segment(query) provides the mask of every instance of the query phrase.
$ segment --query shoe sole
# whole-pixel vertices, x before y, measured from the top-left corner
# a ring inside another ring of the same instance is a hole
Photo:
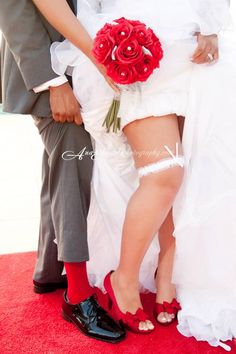
[[[66,315],[64,311],[62,311],[62,315],[63,319],[70,323],[74,324],[78,330],[86,336],[92,338],[96,340],[105,342],[113,344],[115,344],[119,343],[125,339],[126,335],[123,335],[125,336],[116,340],[111,340],[100,338],[95,337],[91,335],[90,335],[84,331],[68,316]]]
[[[63,285],[55,287],[55,286],[42,287],[40,286],[34,285],[33,288],[34,293],[39,294],[44,294],[54,292],[61,289],[65,289],[67,288],[66,284],[65,286]]]

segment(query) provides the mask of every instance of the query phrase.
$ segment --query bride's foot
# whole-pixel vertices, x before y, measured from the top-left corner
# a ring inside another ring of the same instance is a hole
[[[141,310],[143,309],[139,294],[138,285],[136,281],[127,280],[118,270],[107,275],[104,284],[107,291],[112,301],[114,307],[116,307],[115,301],[118,306],[117,312],[121,311],[120,315],[122,316],[124,322],[130,322],[127,327],[135,332],[135,324],[137,327],[137,332],[142,333],[142,332],[147,333],[153,330],[154,326],[152,322],[148,319],[146,314]],[[114,294],[114,298],[113,300],[111,292],[115,293]],[[109,284],[111,288],[109,292]],[[137,324],[134,323],[140,320]],[[133,326],[133,328],[130,327]]]
[[[166,278],[166,276],[163,276],[157,272],[156,277],[157,292],[156,299],[156,304],[154,312],[157,321],[158,323],[166,325],[171,323],[175,320],[178,310],[180,310],[180,306],[176,300],[176,293],[175,286],[171,283],[170,279]]]

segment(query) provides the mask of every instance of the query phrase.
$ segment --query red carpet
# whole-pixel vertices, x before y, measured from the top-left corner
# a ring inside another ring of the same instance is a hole
[[[185,338],[178,333],[174,324],[169,327],[164,327],[158,326],[153,334],[145,336],[128,333],[127,340],[117,345],[112,345],[90,339],[81,334],[72,324],[66,322],[61,318],[60,309],[62,295],[62,291],[58,291],[47,295],[37,295],[32,292],[32,275],[35,259],[35,253],[23,253],[25,254],[8,255],[0,256],[0,275],[1,283],[0,306],[0,354],[24,353],[31,354],[73,354],[77,353],[84,354],[154,354],[214,354],[227,353],[223,349],[210,347],[207,343],[202,342],[198,342],[192,338]],[[153,300],[153,295],[143,295],[144,305],[148,312],[151,313]],[[236,354],[236,348],[235,344],[229,343],[233,348],[231,353]]]

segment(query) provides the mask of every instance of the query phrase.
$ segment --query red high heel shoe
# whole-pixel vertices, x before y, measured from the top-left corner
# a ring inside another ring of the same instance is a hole
[[[174,298],[171,303],[169,303],[165,301],[161,304],[157,303],[155,305],[154,312],[154,316],[157,322],[162,325],[165,326],[169,325],[174,322],[177,318],[178,311],[182,310],[180,305],[175,298]],[[163,312],[165,312],[169,314],[173,314],[174,315],[173,319],[169,322],[162,322],[158,320],[158,315]]]
[[[117,303],[113,289],[111,283],[111,275],[113,272],[112,270],[111,272],[107,274],[104,280],[104,287],[108,295],[109,299],[109,309],[110,311],[113,305],[113,311],[115,315],[117,320],[121,322],[125,328],[126,328],[132,332],[138,334],[148,334],[154,330],[154,327],[153,329],[145,330],[140,330],[139,327],[139,323],[142,322],[149,320],[149,319],[146,313],[140,308],[137,310],[135,314],[131,314],[130,312],[122,313]]]

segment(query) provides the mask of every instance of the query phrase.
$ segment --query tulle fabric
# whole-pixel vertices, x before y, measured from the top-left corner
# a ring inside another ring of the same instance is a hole
[[[123,126],[134,119],[152,115],[161,115],[171,113],[185,114],[186,120],[183,142],[185,158],[185,175],[184,182],[174,205],[175,233],[177,248],[173,280],[177,288],[178,299],[181,303],[182,309],[179,314],[179,331],[186,336],[193,336],[199,340],[205,340],[215,346],[220,345],[222,341],[236,336],[236,287],[234,283],[236,276],[235,245],[236,247],[236,224],[234,215],[236,208],[236,167],[235,163],[236,149],[235,139],[236,125],[236,107],[235,103],[236,81],[236,54],[231,44],[222,39],[226,44],[221,46],[221,60],[215,66],[207,65],[197,66],[191,63],[190,56],[196,45],[196,39],[184,28],[185,35],[178,38],[165,37],[163,41],[165,56],[160,70],[137,90],[123,90],[120,111]],[[73,67],[73,81],[75,93],[82,106],[82,111],[85,127],[93,138],[96,154],[92,187],[92,198],[88,221],[88,234],[90,250],[90,260],[88,267],[91,284],[103,288],[102,282],[106,273],[117,266],[119,258],[122,228],[125,212],[129,198],[138,186],[138,177],[127,141],[122,132],[107,134],[102,124],[114,96],[112,91],[95,67],[72,45],[66,41],[61,44],[54,44],[52,48],[53,67],[58,74],[63,74],[68,66]],[[156,238],[150,248],[142,265],[140,281],[141,291],[155,291],[153,276],[156,268],[159,246]],[[81,10],[80,15],[92,36],[110,18],[114,18],[114,5],[105,16],[102,12],[97,16],[93,9]],[[137,8],[143,4],[143,13],[148,7],[147,1],[128,1],[127,5]],[[140,20],[138,13],[133,15]],[[108,2],[100,3],[104,7]],[[150,25],[153,18],[150,14]]]

